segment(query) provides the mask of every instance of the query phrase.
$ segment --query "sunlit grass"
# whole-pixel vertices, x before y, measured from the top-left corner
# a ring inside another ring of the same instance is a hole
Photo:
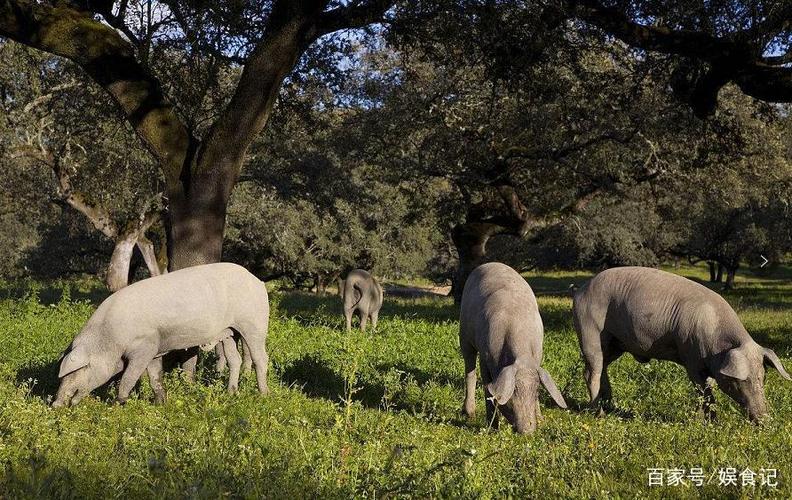
[[[387,297],[377,332],[345,334],[337,297],[285,292],[274,293],[269,344],[272,394],[264,399],[256,393],[254,377],[246,375],[236,398],[225,394],[225,376],[215,374],[208,356],[199,368],[200,384],[187,384],[174,372],[167,377],[168,405],[153,407],[146,382],[125,407],[112,404],[113,388],[71,409],[51,410],[46,403],[56,388],[57,358],[94,309],[102,294],[72,288],[62,297],[63,284],[31,294],[29,285],[0,291],[0,460],[3,470],[1,497],[219,497],[223,496],[292,498],[368,496],[529,497],[687,497],[792,496],[792,385],[769,371],[766,386],[773,419],[761,427],[750,425],[735,406],[718,392],[719,419],[707,425],[697,416],[694,392],[680,366],[654,361],[642,366],[626,355],[612,366],[611,377],[619,413],[600,418],[575,410],[562,412],[543,397],[544,420],[535,435],[519,436],[506,427],[489,433],[483,414],[483,396],[479,394],[477,418],[469,422],[460,417],[463,370],[457,342],[457,312],[449,298],[398,299]],[[579,351],[570,316],[569,282],[585,281],[586,272],[529,274],[528,280],[537,292],[546,330],[544,363],[574,408],[586,401]],[[727,296],[754,337],[774,349],[792,369],[792,282],[746,275]],[[718,487],[718,468],[777,468],[779,487]],[[709,482],[703,487],[647,487],[647,468],[704,468]],[[680,273],[704,279],[703,269],[682,269]]]

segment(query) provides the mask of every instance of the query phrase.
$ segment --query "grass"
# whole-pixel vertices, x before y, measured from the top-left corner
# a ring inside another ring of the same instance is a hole
[[[147,382],[123,408],[112,403],[113,386],[71,409],[51,410],[46,403],[57,387],[57,358],[104,295],[94,289],[58,283],[41,288],[29,283],[2,288],[0,300],[0,498],[173,497],[209,498],[382,497],[615,497],[792,497],[792,385],[770,371],[765,384],[773,418],[763,426],[750,425],[735,406],[718,391],[718,421],[708,425],[697,417],[694,392],[681,367],[657,360],[642,366],[626,355],[612,366],[611,377],[619,413],[599,418],[579,409],[586,399],[580,356],[570,316],[570,301],[564,291],[571,281],[583,282],[585,272],[526,275],[537,293],[546,330],[544,363],[575,410],[554,409],[548,397],[542,397],[544,420],[535,434],[521,437],[504,425],[499,432],[488,431],[480,392],[477,418],[469,422],[460,417],[463,371],[457,340],[457,311],[445,298],[386,299],[377,333],[345,335],[337,298],[285,292],[272,293],[270,397],[262,398],[256,393],[254,376],[246,375],[235,398],[224,393],[225,376],[214,373],[211,356],[205,356],[199,369],[200,383],[188,384],[175,372],[167,375],[168,405],[153,407]],[[772,277],[742,276],[737,290],[726,295],[755,339],[773,348],[792,369],[792,281]],[[778,486],[719,487],[717,470],[729,467],[741,470],[777,469]],[[703,468],[705,486],[647,487],[649,468]],[[680,273],[703,280],[703,268],[682,268]]]

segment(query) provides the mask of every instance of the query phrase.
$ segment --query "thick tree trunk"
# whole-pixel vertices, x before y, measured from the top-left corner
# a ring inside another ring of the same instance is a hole
[[[723,279],[723,274],[724,268],[723,264],[719,263],[717,265],[717,273],[715,277],[715,282],[718,283],[722,283]]]
[[[225,188],[216,187],[218,179],[205,179],[200,184],[186,191],[180,187],[168,192],[168,208],[166,221],[168,260],[168,269],[172,271],[193,266],[217,262],[221,260],[226,211],[233,181]],[[235,176],[236,170],[225,170],[215,174]]]
[[[709,269],[709,274],[710,276],[709,281],[713,283],[716,282],[716,264],[717,263],[709,261],[711,262],[707,262]]]
[[[460,303],[466,280],[472,271],[486,261],[486,246],[489,239],[494,235],[498,233],[503,229],[487,224],[462,224],[455,227],[452,233],[452,238],[458,254],[458,264],[453,280],[451,293],[456,304]]]

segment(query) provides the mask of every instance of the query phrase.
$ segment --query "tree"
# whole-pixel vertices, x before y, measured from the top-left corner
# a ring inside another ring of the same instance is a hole
[[[153,276],[160,274],[153,243],[145,234],[160,218],[161,196],[158,190],[161,183],[156,169],[145,152],[137,146],[127,127],[120,127],[108,116],[106,104],[94,88],[81,82],[81,74],[69,65],[51,57],[38,55],[21,46],[4,43],[0,45],[0,90],[3,96],[0,106],[5,111],[0,121],[0,155],[16,172],[25,172],[28,178],[38,177],[51,179],[45,187],[31,183],[8,185],[15,195],[30,198],[32,193],[75,212],[86,218],[95,229],[112,241],[114,247],[106,275],[106,283],[112,292],[128,285],[133,252],[136,248]]]
[[[355,268],[366,268],[381,277],[399,278],[423,273],[440,237],[436,222],[435,188],[430,183],[405,181],[389,167],[354,155],[349,151],[365,149],[365,145],[356,143],[359,134],[349,133],[356,116],[367,108],[349,104],[342,90],[330,91],[322,81],[303,82],[299,98],[281,101],[274,112],[272,126],[251,147],[252,158],[229,207],[229,226],[226,254],[230,259],[244,264],[264,278],[284,277],[298,286],[315,287],[321,292],[338,277]],[[346,78],[346,87],[357,88],[366,85],[357,74]]]
[[[792,59],[792,35],[789,28],[792,21],[792,3],[786,0],[769,2],[762,0],[715,2],[699,2],[695,1],[665,2],[654,0],[644,0],[639,2],[586,0],[564,0],[567,14],[592,25],[634,47],[673,55],[682,58],[675,76],[675,89],[685,97],[699,116],[711,115],[716,109],[720,90],[732,82],[749,96],[769,102],[792,102],[792,69],[788,64]]]
[[[378,0],[347,2],[324,0],[284,0],[220,3],[121,1],[76,1],[38,2],[26,0],[0,1],[0,36],[72,60],[108,94],[155,159],[164,176],[167,207],[168,262],[171,269],[217,261],[221,254],[227,204],[250,144],[267,123],[282,84],[314,42],[321,37],[340,30],[358,28],[381,21],[394,2]],[[186,57],[195,59],[202,71],[190,76],[197,80],[217,74],[223,61],[240,63],[239,78],[215,117],[206,124],[186,119],[196,114],[179,109],[180,102],[167,95],[187,86],[157,73],[156,49],[167,50],[176,45],[189,47]]]
[[[676,133],[692,120],[658,84],[654,65],[644,63],[625,50],[615,56],[610,48],[573,44],[550,49],[553,55],[530,59],[529,64],[506,82],[492,76],[488,64],[470,65],[414,48],[394,56],[403,60],[399,69],[392,72],[396,84],[373,87],[381,95],[368,97],[376,105],[363,115],[364,125],[348,127],[367,136],[354,142],[368,145],[364,156],[391,166],[407,178],[439,178],[450,184],[443,200],[446,221],[460,261],[454,279],[454,292],[459,298],[467,273],[487,258],[487,244],[494,235],[528,236],[545,226],[577,213],[600,196],[620,196],[633,185],[659,181],[700,147],[696,138],[684,143]]]

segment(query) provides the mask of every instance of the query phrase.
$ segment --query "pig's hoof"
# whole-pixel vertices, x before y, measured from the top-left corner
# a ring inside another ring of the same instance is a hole
[[[262,396],[266,396],[269,395],[270,391],[268,387],[267,388],[266,386],[262,388],[261,387],[259,391]]]
[[[238,387],[236,386],[232,386],[228,387],[228,393],[231,395],[236,395],[238,392]]]
[[[155,395],[154,400],[154,405],[160,406],[166,404],[167,402],[167,396],[163,394],[164,395]]]

